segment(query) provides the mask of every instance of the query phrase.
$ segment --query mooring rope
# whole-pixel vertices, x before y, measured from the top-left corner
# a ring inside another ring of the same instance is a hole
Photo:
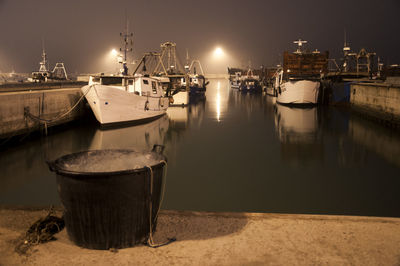
[[[166,242],[159,244],[155,244],[154,241],[153,236],[152,207],[153,191],[153,187],[154,175],[151,166],[144,166],[149,169],[150,173],[150,192],[149,213],[149,224],[150,228],[149,237],[147,241],[147,245],[150,247],[155,248],[170,244],[170,243],[175,241],[177,239],[173,238],[169,238]],[[167,167],[167,163],[165,160],[161,160],[160,163],[164,163],[165,169],[164,171],[163,169],[162,182],[162,188],[160,200],[159,204],[154,220],[157,221],[159,212],[161,208],[164,197],[165,191],[166,181]]]
[[[44,124],[46,132],[47,132],[47,125],[56,121],[62,118],[70,113],[74,110],[87,94],[95,85],[90,85],[86,92],[83,94],[82,95],[76,103],[66,112],[52,119],[47,119],[41,118],[30,113],[29,108],[24,108],[24,116],[27,117],[31,118],[31,119],[39,122]]]

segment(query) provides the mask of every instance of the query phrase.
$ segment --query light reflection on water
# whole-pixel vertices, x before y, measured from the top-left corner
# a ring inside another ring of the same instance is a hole
[[[132,148],[149,151],[154,144],[163,144],[168,161],[167,187],[164,208],[206,211],[234,211],[267,212],[400,216],[397,204],[400,200],[397,190],[400,184],[400,137],[398,133],[353,115],[347,110],[335,108],[320,108],[298,109],[277,105],[272,97],[261,95],[243,94],[229,88],[227,80],[211,80],[207,90],[205,102],[199,102],[186,108],[177,107],[169,108],[166,116],[152,122],[142,125],[104,130],[98,128],[97,124],[82,124],[61,132],[55,133],[46,138],[29,140],[20,145],[11,147],[0,153],[1,176],[0,183],[0,204],[25,205],[46,205],[59,203],[55,185],[54,175],[50,173],[45,163],[45,159],[54,159],[62,155],[83,150],[113,148]]]

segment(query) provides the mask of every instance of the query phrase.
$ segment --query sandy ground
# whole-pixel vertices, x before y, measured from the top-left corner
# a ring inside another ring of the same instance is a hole
[[[400,219],[390,218],[304,215],[230,213],[209,213],[162,211],[159,218],[158,227],[155,237],[156,242],[162,242],[168,237],[176,237],[177,241],[169,245],[154,249],[143,245],[122,249],[116,252],[84,249],[75,245],[69,240],[65,229],[56,235],[57,240],[35,246],[27,255],[19,255],[14,250],[16,240],[38,219],[47,215],[47,210],[24,210],[0,208],[0,265],[315,265],[400,265]]]

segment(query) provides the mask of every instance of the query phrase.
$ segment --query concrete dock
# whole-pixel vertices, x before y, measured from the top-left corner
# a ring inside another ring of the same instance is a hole
[[[69,122],[82,116],[85,112],[84,101],[81,101],[78,106],[65,116],[59,117],[63,114],[66,113],[78,102],[82,95],[80,88],[86,83],[78,82],[59,82],[57,83],[34,83],[12,84],[4,84],[0,86],[0,119],[0,139],[33,131],[40,129],[44,125],[37,120],[26,116],[27,112],[35,117],[53,121],[45,124],[49,127]]]
[[[400,77],[389,77],[385,82],[357,83],[351,84],[350,93],[350,101],[352,109],[373,119],[384,122],[396,127],[400,127]]]
[[[400,265],[400,218],[392,218],[278,214],[234,213],[217,213],[174,211],[162,211],[160,215],[157,230],[155,234],[155,242],[162,242],[168,237],[176,237],[177,241],[163,247],[153,248],[141,245],[125,249],[111,251],[91,250],[78,247],[69,240],[65,230],[56,235],[56,240],[35,246],[25,255],[18,255],[14,250],[16,240],[38,219],[48,214],[46,210],[36,210],[0,208],[0,265],[171,265],[366,265]]]

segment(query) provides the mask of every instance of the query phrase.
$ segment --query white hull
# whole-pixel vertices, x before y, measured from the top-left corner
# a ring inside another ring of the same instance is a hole
[[[141,96],[131,92],[128,92],[117,87],[101,85],[91,85],[91,89],[89,85],[88,85],[81,88],[83,93],[87,93],[86,98],[97,120],[102,124],[126,122],[142,120],[154,118],[165,114],[169,104],[168,98],[162,97]]]
[[[302,80],[298,81],[291,81],[285,82],[280,85],[280,93],[278,92],[277,98],[277,102],[283,104],[312,104],[314,105],[318,103],[318,98],[319,92],[320,82],[317,81]]]
[[[185,106],[189,104],[189,92],[185,90],[186,91],[181,91],[173,95],[173,100],[174,100],[172,105],[175,106],[180,106],[184,105]]]

